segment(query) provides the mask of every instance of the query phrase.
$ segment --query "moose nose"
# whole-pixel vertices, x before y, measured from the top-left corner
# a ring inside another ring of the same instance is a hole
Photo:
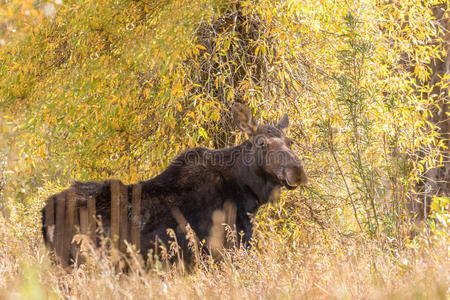
[[[291,186],[295,186],[304,185],[306,184],[308,180],[305,172],[302,166],[300,165],[291,165],[293,166],[289,166],[286,170],[286,179],[287,183]]]

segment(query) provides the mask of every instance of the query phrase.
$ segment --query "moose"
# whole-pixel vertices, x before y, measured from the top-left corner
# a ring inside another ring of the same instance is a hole
[[[291,148],[292,140],[285,134],[290,122],[286,113],[276,125],[256,124],[250,110],[246,105],[235,103],[232,108],[233,118],[238,128],[248,136],[248,140],[237,146],[215,150],[200,147],[187,150],[176,157],[166,170],[152,179],[140,182],[142,206],[140,216],[140,238],[141,252],[146,259],[149,250],[158,249],[162,245],[167,245],[171,239],[167,230],[170,228],[174,231],[185,262],[190,260],[192,250],[186,237],[186,227],[188,223],[199,241],[209,241],[212,248],[222,244],[224,238],[213,232],[226,223],[239,233],[241,244],[247,245],[252,238],[253,228],[252,217],[262,205],[279,200],[281,188],[294,189],[307,183],[307,177],[302,162]],[[101,182],[74,182],[71,187],[75,197],[80,199],[95,198],[96,202],[95,214],[101,219],[104,232],[108,232],[111,222],[111,197],[112,191],[111,180]],[[56,222],[48,222],[46,212],[54,207],[56,202],[47,200],[46,205],[42,210],[42,231],[46,246],[55,249],[54,237],[49,230],[58,230]],[[124,185],[125,190],[131,197],[132,191],[131,185]],[[130,215],[129,204],[126,212]],[[54,224],[52,229],[47,224]]]

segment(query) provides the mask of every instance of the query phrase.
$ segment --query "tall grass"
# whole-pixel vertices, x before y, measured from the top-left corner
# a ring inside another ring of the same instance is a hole
[[[73,149],[61,133],[75,128],[96,127],[99,122],[88,114],[94,106],[72,105],[73,123],[61,124],[56,120],[44,129],[54,130],[46,137],[49,147],[45,152],[36,120],[63,115],[56,105],[39,105],[24,127],[33,138],[25,154],[31,159],[19,162],[10,182],[6,183],[0,163],[0,188],[8,189],[4,202],[0,191],[0,299],[218,299],[450,299],[450,270],[448,226],[450,218],[448,197],[436,197],[425,223],[413,223],[405,208],[413,183],[405,153],[414,152],[416,145],[410,146],[408,133],[414,126],[408,121],[416,115],[408,109],[417,102],[401,102],[411,90],[403,85],[400,73],[388,81],[387,91],[398,96],[398,104],[379,101],[387,98],[371,94],[380,83],[372,80],[392,76],[399,70],[379,76],[372,65],[385,61],[371,58],[372,50],[358,18],[348,13],[343,21],[336,14],[331,17],[325,0],[321,7],[311,1],[311,14],[344,24],[338,35],[321,31],[334,26],[318,26],[320,34],[314,33],[317,28],[298,21],[299,15],[282,2],[275,12],[273,2],[255,1],[255,13],[241,14],[245,24],[253,24],[259,40],[253,45],[244,39],[235,52],[229,52],[231,41],[238,40],[233,22],[231,33],[199,37],[200,49],[215,45],[208,55],[192,57],[192,71],[208,73],[206,83],[191,77],[192,85],[205,97],[204,108],[191,111],[192,107],[180,107],[187,112],[212,111],[235,98],[230,91],[238,90],[253,106],[266,105],[255,93],[259,89],[269,98],[283,96],[276,106],[286,106],[293,114],[293,133],[299,132],[307,142],[305,148],[297,147],[296,151],[306,156],[307,170],[311,172],[311,185],[301,191],[292,192],[282,198],[290,204],[278,203],[258,214],[252,249],[236,248],[222,251],[223,259],[215,262],[208,256],[197,255],[197,266],[189,272],[179,265],[168,266],[165,258],[145,264],[132,252],[126,259],[131,268],[125,274],[104,248],[95,249],[85,242],[85,262],[78,267],[64,269],[52,262],[54,255],[46,250],[41,239],[39,212],[43,199],[68,183],[61,174],[60,151]],[[87,28],[101,24],[110,32],[116,24],[127,24],[134,13],[140,21],[147,7],[139,1],[123,9],[117,7],[117,1],[109,1],[109,11],[94,1],[84,1],[81,19],[89,21],[80,25],[76,9],[68,7],[60,29],[47,30],[59,37],[41,49],[30,43],[30,53],[47,52],[74,42],[73,49],[84,55],[99,46],[97,32],[85,35]],[[132,131],[136,137],[136,163],[153,171],[147,159],[156,153],[174,154],[183,145],[195,145],[200,140],[189,135],[196,132],[203,112],[184,126],[180,118],[148,117],[146,108],[138,113],[116,114],[126,128],[138,128],[142,121],[133,116],[142,116],[146,125],[158,124],[163,129]],[[95,178],[131,172],[120,159],[98,156],[98,146],[108,139],[117,143],[115,122],[107,115],[98,119],[112,121],[99,129],[100,135],[93,131],[79,152],[67,152],[68,162],[75,156],[79,165],[76,178]],[[113,34],[126,57],[136,57],[133,72],[147,74],[151,78],[163,78],[141,61],[166,61],[160,57],[154,58],[146,45],[140,50],[148,57],[144,60],[129,47],[129,40],[147,40],[150,28],[141,23],[137,29],[126,27],[127,35]],[[122,87],[130,104],[142,97],[156,100],[156,108],[181,105],[175,96],[185,89],[171,87],[180,78],[167,76],[160,85],[172,92],[159,97],[145,96],[144,84],[136,83],[136,89],[130,89],[125,79]],[[210,72],[215,65],[251,71],[250,64],[238,64],[244,52],[249,61],[256,58],[271,70],[275,66],[273,74],[253,81],[251,73],[245,73],[240,83],[232,86],[222,70]],[[46,85],[37,85],[35,99],[44,98],[40,93],[49,94],[56,99],[79,99],[79,95],[65,94],[68,89],[55,83],[65,82],[58,71],[53,73],[54,90],[48,90]],[[101,90],[97,85],[84,86],[85,78],[72,70],[80,67],[76,60],[64,68],[87,97]],[[203,138],[214,135],[219,144],[227,142],[228,135],[215,134],[216,122],[212,116]],[[284,53],[294,52],[285,60],[270,56],[271,42],[274,47],[287,47]],[[5,85],[13,92],[15,86],[25,95],[30,87],[22,80]],[[103,53],[114,69],[124,63],[116,61],[116,50]],[[36,69],[37,62],[31,67],[24,63],[22,73],[30,83],[37,82],[27,68]],[[230,10],[228,17],[218,18],[218,23],[239,19],[240,12]],[[87,133],[81,129],[72,139],[77,146]],[[259,26],[274,16],[286,16],[270,26]],[[178,34],[162,43],[184,53],[184,47],[172,47],[171,41],[177,40]],[[304,79],[318,95],[297,86]],[[17,74],[15,56],[11,66],[4,74]],[[86,36],[92,40],[79,49],[74,46]],[[149,174],[136,168],[130,180]],[[121,155],[131,162],[129,147],[124,146]],[[97,78],[106,78],[111,69],[100,69]],[[335,52],[329,45],[323,42],[330,38],[338,45]],[[271,37],[281,35],[288,41],[279,43]],[[17,56],[25,62],[39,55]],[[167,135],[180,136],[180,140],[167,141]],[[399,124],[385,120],[399,115]],[[179,255],[174,246],[165,254]],[[210,96],[218,91],[218,101],[212,102]],[[68,19],[77,25],[64,29]],[[325,68],[331,68],[331,74],[319,75]],[[423,139],[434,138],[431,133],[423,133]],[[129,145],[128,135],[124,135],[123,145]],[[214,26],[205,26],[205,31],[216,30]],[[175,12],[169,9],[160,19]],[[121,17],[111,24],[112,15]],[[82,71],[92,78],[88,67]],[[378,46],[391,45],[378,40]],[[100,92],[97,101],[106,100]],[[103,13],[92,14],[92,7]],[[111,94],[123,91],[114,87]],[[187,10],[183,8],[178,13],[183,16]],[[155,53],[165,53],[164,46]],[[286,71],[297,69],[288,77]],[[383,128],[396,127],[393,132]],[[100,114],[107,110],[91,111]],[[50,57],[48,65],[55,65]],[[285,79],[293,81],[285,86]],[[61,109],[68,106],[61,102]]]
[[[331,299],[448,299],[450,278],[447,237],[426,233],[420,235],[405,249],[392,249],[388,241],[369,239],[356,235],[351,237],[338,234],[331,229],[320,229],[312,223],[304,234],[304,243],[293,244],[278,238],[276,228],[267,227],[264,237],[257,234],[253,250],[235,249],[225,252],[223,261],[214,263],[209,257],[202,257],[197,268],[188,274],[176,267],[164,268],[157,264],[145,268],[136,259],[127,273],[121,272],[104,251],[88,248],[87,262],[77,268],[64,269],[51,262],[51,257],[44,247],[39,233],[22,222],[12,222],[1,216],[0,224],[0,299],[55,299],[59,298],[82,299],[200,299],[310,299],[314,298]]]

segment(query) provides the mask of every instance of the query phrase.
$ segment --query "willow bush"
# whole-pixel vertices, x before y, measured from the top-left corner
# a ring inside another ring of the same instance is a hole
[[[433,76],[429,63],[446,55],[438,23],[432,12],[432,7],[440,6],[448,18],[448,3],[433,1],[334,1],[126,1],[69,0],[56,5],[56,15],[42,16],[41,3],[6,1],[0,12],[7,23],[17,27],[17,34],[3,31],[2,36],[7,42],[0,49],[0,106],[7,139],[3,143],[8,152],[11,173],[4,194],[13,216],[19,221],[23,215],[13,213],[21,210],[31,217],[26,225],[35,228],[38,208],[48,195],[65,187],[73,180],[103,180],[114,176],[128,183],[148,179],[163,170],[174,157],[184,149],[195,146],[224,147],[240,142],[245,138],[236,132],[228,110],[235,101],[248,104],[261,121],[277,119],[287,112],[291,118],[290,134],[295,140],[294,150],[304,159],[311,183],[304,189],[285,194],[281,205],[266,207],[257,217],[259,235],[279,239],[291,245],[314,239],[308,232],[312,227],[325,240],[336,234],[347,236],[358,232],[376,237],[387,236],[394,246],[402,246],[407,239],[410,202],[415,200],[415,186],[429,169],[443,164],[445,146],[438,127],[428,121],[431,107],[443,100],[420,92],[432,88],[426,79]]]

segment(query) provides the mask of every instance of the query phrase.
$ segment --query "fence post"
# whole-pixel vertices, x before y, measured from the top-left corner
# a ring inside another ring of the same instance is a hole
[[[131,242],[136,246],[136,250],[139,251],[140,249],[140,237],[141,215],[141,200],[142,188],[141,184],[135,184],[134,186],[133,184],[132,195],[132,204],[131,227],[130,233],[131,235]]]
[[[125,241],[128,240],[128,188],[126,185],[120,184],[120,229],[119,227],[120,235],[120,251],[124,253],[126,252],[126,246]]]
[[[65,192],[62,192],[56,195],[56,215],[55,238],[55,248],[57,256],[62,259],[61,260],[62,264],[65,265],[66,263],[63,258],[64,238],[64,234],[65,230],[64,229],[65,202]]]
[[[114,179],[110,181],[111,201],[111,222],[110,226],[111,238],[113,248],[118,249],[119,242],[120,228],[120,204],[121,184],[119,180]]]
[[[84,235],[88,234],[89,227],[88,222],[88,208],[86,207],[80,207],[79,209],[80,227],[80,233]]]
[[[76,198],[75,191],[72,187],[66,191],[66,202],[64,231],[64,238],[62,254],[62,258],[65,263],[69,263],[69,258],[74,230],[75,211],[76,207]]]
[[[88,222],[88,229],[90,237],[94,244],[95,245],[97,244],[96,227],[96,199],[93,197],[89,197],[87,202]]]

